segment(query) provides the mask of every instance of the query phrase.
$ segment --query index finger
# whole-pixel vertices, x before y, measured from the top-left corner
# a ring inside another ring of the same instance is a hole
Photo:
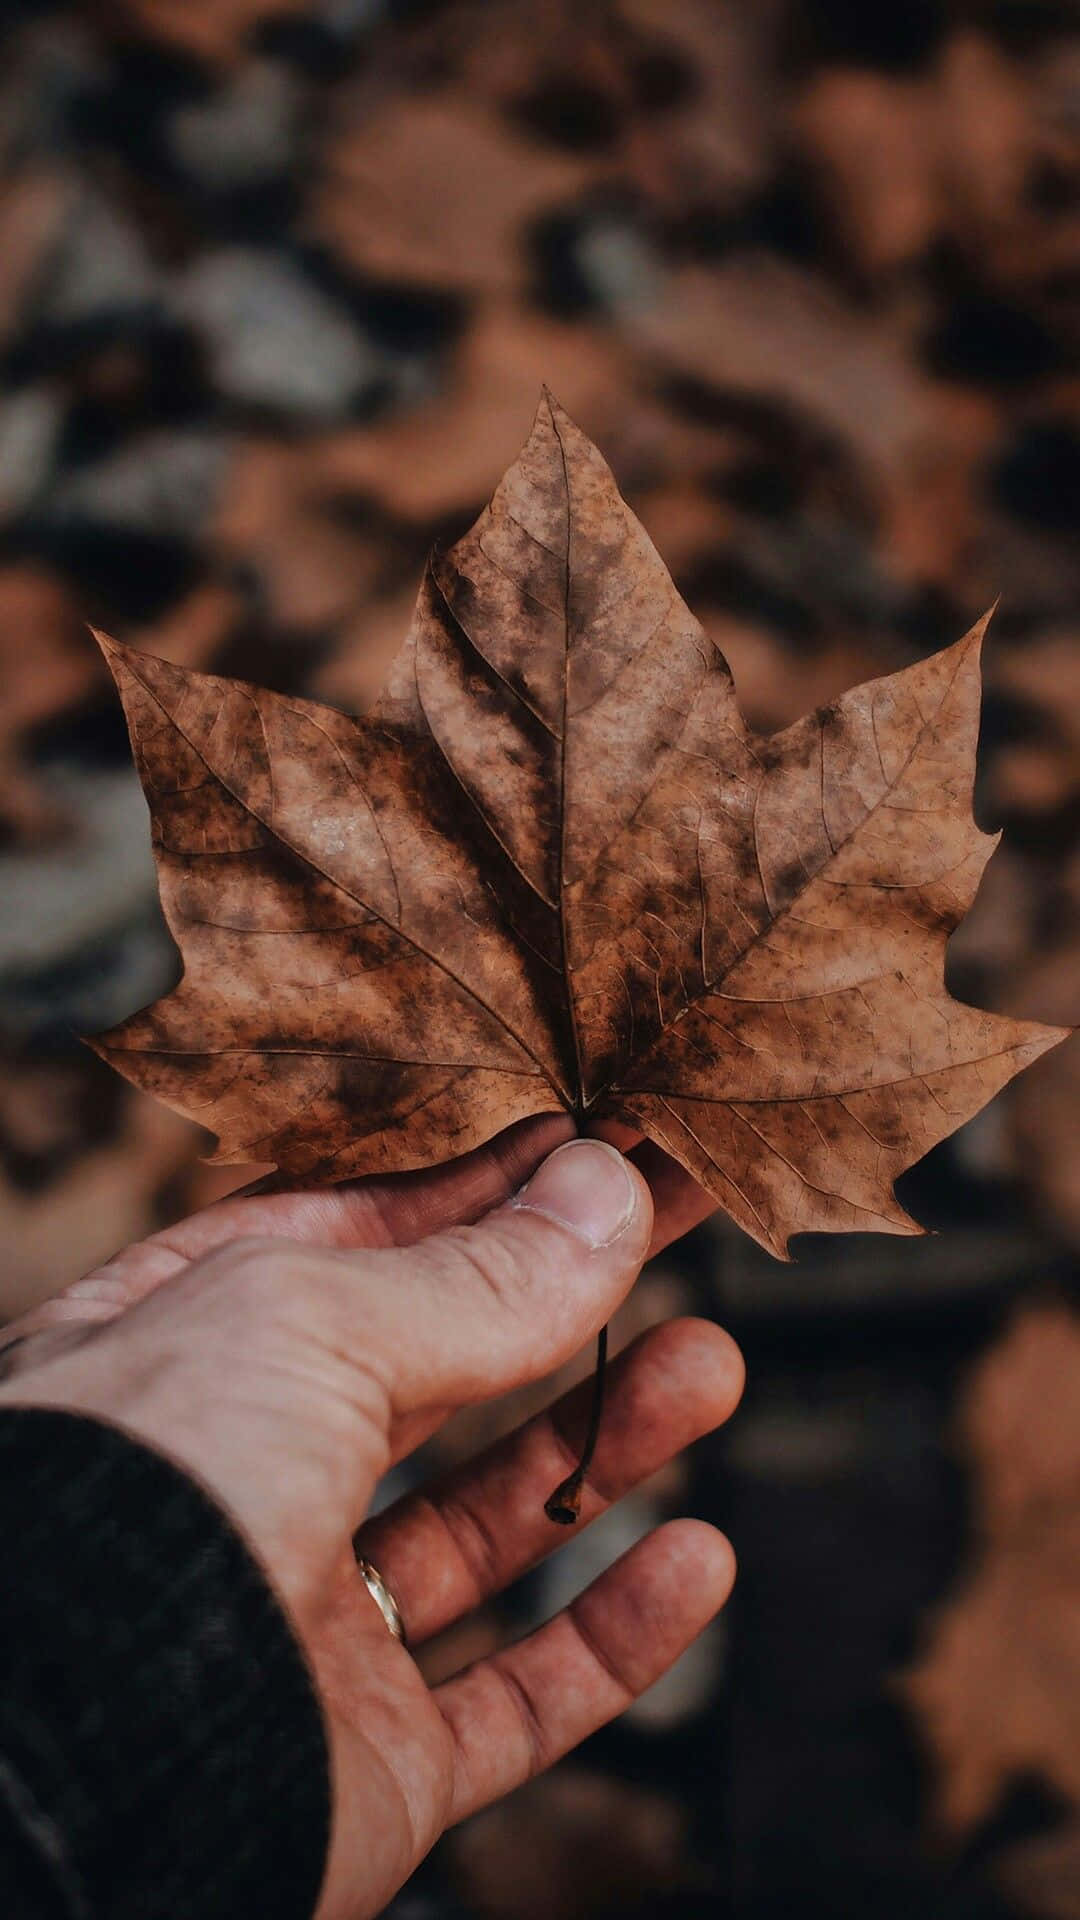
[[[575,1135],[573,1123],[565,1112],[526,1118],[471,1153],[429,1169],[351,1182],[328,1188],[261,1193],[256,1189],[234,1193],[141,1242],[125,1248],[52,1299],[43,1302],[0,1332],[0,1349],[52,1329],[107,1322],[149,1294],[187,1265],[235,1239],[265,1235],[329,1249],[373,1249],[412,1245],[443,1228],[470,1224],[514,1195],[546,1156]]]
[[[470,1224],[511,1197],[546,1156],[575,1135],[570,1115],[560,1112],[525,1118],[470,1153],[432,1167],[394,1175],[376,1176],[328,1187],[266,1192],[266,1181],[230,1195],[142,1243],[146,1246],[165,1246],[189,1260],[201,1257],[226,1241],[251,1234],[279,1237],[330,1248],[381,1248],[412,1245],[446,1227]],[[269,1176],[277,1190],[280,1175]]]

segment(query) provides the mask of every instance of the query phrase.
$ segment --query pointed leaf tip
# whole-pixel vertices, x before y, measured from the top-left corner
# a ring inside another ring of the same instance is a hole
[[[981,655],[982,646],[991,621],[1000,604],[1000,594],[963,637],[959,646],[975,651],[976,656]]]
[[[104,631],[88,624],[88,631],[95,642],[114,680],[119,684],[119,672],[129,650]]]
[[[572,416],[547,384],[543,383],[541,389],[541,395],[535,418],[539,420],[546,416],[553,425],[561,425],[569,428],[584,439],[585,435]],[[590,441],[590,448],[596,452]]]

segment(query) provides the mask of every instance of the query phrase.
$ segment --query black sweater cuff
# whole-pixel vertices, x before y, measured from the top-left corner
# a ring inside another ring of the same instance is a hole
[[[328,1742],[313,1682],[285,1613],[248,1546],[208,1495],[171,1463],[110,1426],[50,1409],[0,1410],[0,1883],[9,1869],[22,1894],[4,1916],[63,1915],[65,1920],[306,1920],[315,1908],[330,1833]]]

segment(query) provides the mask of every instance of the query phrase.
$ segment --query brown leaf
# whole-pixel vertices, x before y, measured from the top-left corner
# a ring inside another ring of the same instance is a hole
[[[133,31],[202,61],[233,66],[244,56],[265,20],[302,14],[306,0],[104,0],[102,25],[113,26],[121,36]]]
[[[276,443],[267,437],[242,440],[231,463],[211,534],[211,550],[222,573],[247,567],[253,574],[273,620],[284,629],[319,633],[346,617],[375,587],[384,558],[362,529],[346,527],[335,511],[336,435],[317,435],[297,445]]]
[[[688,207],[705,207],[712,213],[756,191],[767,177],[777,137],[777,106],[780,96],[773,65],[779,9],[769,0],[752,8],[718,9],[705,0],[618,0],[619,40],[644,63],[650,56],[693,77],[685,92],[664,110],[637,115],[632,122],[626,156],[628,177],[664,212],[684,216]]]
[[[629,372],[624,358],[604,334],[586,325],[535,314],[514,301],[483,301],[451,362],[444,390],[421,409],[404,410],[334,435],[322,452],[320,473],[323,485],[377,498],[383,508],[407,521],[425,523],[449,514],[473,510],[490,487],[493,453],[508,455],[517,443],[521,418],[536,394],[540,368],[557,375],[559,390],[570,399],[572,411],[606,432],[613,431],[625,404]]]
[[[1079,1817],[1067,1824],[1017,1843],[994,1861],[994,1878],[1020,1912],[1037,1915],[1042,1920],[1080,1920],[1080,1821]]]
[[[701,614],[704,626],[731,666],[738,687],[741,707],[754,729],[769,732],[788,724],[814,705],[825,706],[874,663],[870,646],[841,633],[814,652],[787,647],[774,627],[705,608]]]
[[[943,988],[944,942],[970,902],[992,845],[970,814],[983,623],[949,651],[853,692],[771,739],[752,736],[740,715],[728,666],[688,610],[593,445],[546,397],[527,445],[471,533],[429,565],[409,638],[367,720],[159,662],[106,641],[152,811],[163,904],[187,965],[178,990],[103,1038],[100,1051],[124,1073],[219,1133],[219,1159],[273,1161],[292,1179],[319,1181],[429,1163],[468,1149],[520,1116],[564,1106],[584,1124],[615,1115],[668,1149],[752,1235],[782,1257],[792,1232],[829,1227],[919,1231],[892,1196],[892,1180],[1061,1035],[955,1003]]]
[[[847,504],[850,517],[871,511],[879,523],[876,542],[886,571],[954,589],[959,570],[970,565],[970,546],[978,524],[972,475],[994,437],[994,412],[979,396],[931,381],[913,361],[895,327],[885,317],[843,297],[812,273],[759,252],[726,259],[715,268],[687,267],[669,275],[664,298],[628,320],[627,327],[661,384],[685,382],[730,409],[733,402],[764,406],[779,418],[793,446],[810,436],[851,474],[857,493]]]
[[[449,1869],[469,1912],[502,1920],[599,1920],[599,1916],[648,1913],[694,1876],[685,1809],[665,1794],[571,1765],[536,1780],[457,1830],[449,1846]]]
[[[31,170],[14,172],[9,159],[5,161],[5,178],[0,183],[0,256],[5,264],[0,280],[0,339],[5,346],[18,325],[24,300],[66,217],[71,217],[73,196],[70,182],[58,172]]]
[[[1027,724],[1019,739],[1006,737],[992,764],[991,798],[1006,814],[1051,812],[1073,803],[1080,789],[1080,656],[1075,625],[1063,623],[1051,626],[1027,640],[1023,646],[1002,653],[996,663],[993,691],[1018,704]]]
[[[322,177],[313,215],[316,230],[354,270],[389,281],[479,292],[511,289],[524,281],[529,263],[521,241],[529,220],[576,197],[595,169],[577,157],[543,150],[461,91],[388,99],[374,111],[345,95],[323,159]]]
[[[1075,134],[1070,142],[1058,102],[1076,95],[1070,50],[1037,64],[1007,56],[986,32],[963,26],[949,35],[935,64],[919,76],[882,74],[846,65],[822,66],[792,110],[793,130],[799,158],[821,200],[826,223],[835,227],[846,263],[872,282],[911,267],[941,244],[970,259],[984,284],[1052,293],[1052,279],[1076,265],[1077,229],[1067,196],[1056,204],[1031,193],[1031,183],[1047,167],[1070,173],[1075,166]]]
[[[763,254],[737,256],[713,270],[689,266],[670,276],[664,301],[634,317],[634,337],[664,377],[684,378],[716,391],[760,396],[785,409],[791,420],[806,419],[857,454],[867,480],[879,486],[903,469],[935,433],[934,388],[912,364],[885,323],[836,294],[806,270],[782,263]]]
[[[840,230],[848,254],[870,278],[881,275],[918,258],[932,244],[939,212],[935,172],[938,159],[932,98],[927,84],[859,68],[828,65],[816,75],[793,113],[797,140],[830,216]]]
[[[1069,1048],[1041,1063],[1030,1085],[1026,1080],[1017,1087],[1010,1106],[1018,1159],[1029,1188],[1059,1233],[1074,1246],[1080,1244],[1080,1155],[1077,1151],[1077,1117],[1080,1112],[1080,1077],[1074,1049]],[[1055,904],[1059,923],[1055,937],[1043,930],[1027,969],[1015,968],[1010,983],[1019,1005],[1035,1015],[1052,1020],[1063,1007],[1074,1005],[1080,958],[1080,929],[1064,917],[1065,902],[1059,898]]]
[[[7,1252],[0,1284],[0,1325],[28,1311],[116,1252],[117,1248],[158,1229],[201,1199],[217,1196],[188,1193],[190,1167],[197,1151],[198,1133],[189,1124],[125,1088],[121,1114],[114,1129],[99,1128],[89,1147],[83,1139],[55,1177],[40,1185],[22,1186],[3,1163],[8,1156],[0,1153],[0,1229]],[[36,1126],[40,1129],[50,1124],[40,1085],[34,1089]],[[179,1204],[169,1204],[180,1184]],[[0,1116],[5,1129],[10,1113]]]
[[[50,838],[66,824],[26,751],[38,729],[71,712],[92,695],[100,671],[85,646],[85,632],[70,592],[41,568],[26,564],[0,565],[0,675],[4,694],[0,707],[0,834],[17,841],[40,842]]]
[[[1076,1808],[1080,1802],[1080,1585],[1080,1318],[1061,1305],[1028,1308],[980,1365],[966,1396],[961,1425],[963,1448],[975,1470],[975,1518],[981,1550],[967,1584],[942,1608],[923,1656],[902,1684],[937,1766],[937,1814],[942,1826],[961,1836],[993,1812],[1008,1784],[1034,1775]]]

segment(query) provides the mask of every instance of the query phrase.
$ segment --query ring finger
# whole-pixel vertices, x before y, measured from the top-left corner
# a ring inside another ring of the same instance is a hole
[[[494,1595],[565,1540],[565,1534],[545,1516],[542,1502],[575,1463],[592,1389],[589,1381],[431,1488],[410,1493],[363,1526],[356,1536],[356,1552],[376,1566],[400,1609],[410,1645],[415,1647]],[[580,1526],[588,1524],[687,1445],[726,1420],[736,1406],[743,1384],[743,1362],[732,1339],[709,1321],[682,1318],[647,1332],[611,1364],[599,1442],[583,1491]]]

